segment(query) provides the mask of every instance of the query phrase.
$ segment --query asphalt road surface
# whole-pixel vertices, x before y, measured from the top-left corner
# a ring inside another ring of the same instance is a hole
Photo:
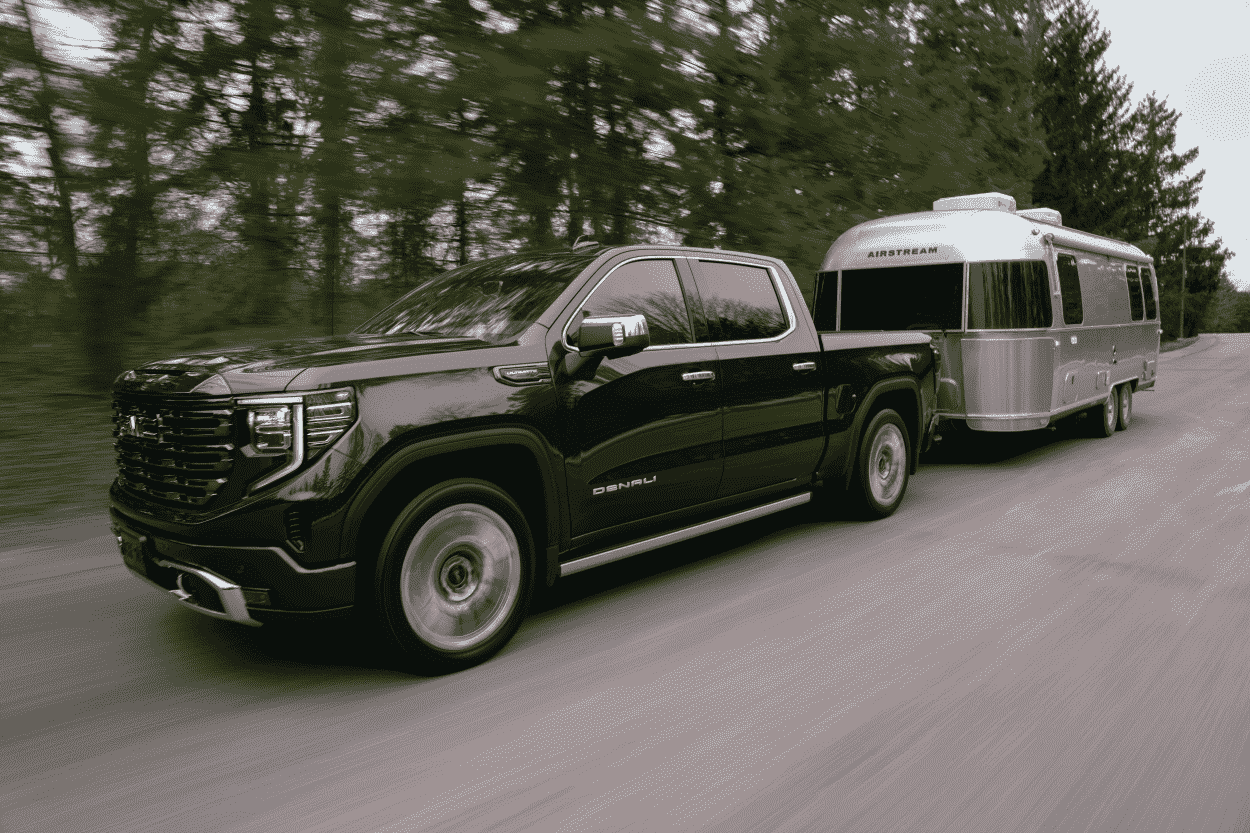
[[[304,632],[299,641],[201,618],[124,573],[110,538],[0,554],[0,831],[77,831],[800,831],[1250,831],[1250,336],[1220,335],[1161,358],[1157,392],[1138,394],[1131,429],[1101,440],[1055,431],[943,447],[926,458],[897,516],[873,524],[824,519],[803,508],[573,577],[497,658],[471,671],[436,679],[407,677],[376,665],[367,647],[334,630]]]

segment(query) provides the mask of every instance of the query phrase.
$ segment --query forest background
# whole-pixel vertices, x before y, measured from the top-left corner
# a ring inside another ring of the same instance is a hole
[[[90,65],[59,59],[39,24],[39,0],[17,0],[0,11],[0,366],[9,398],[0,445],[0,524],[99,513],[112,470],[108,384],[127,365],[179,351],[344,331],[440,271],[492,254],[571,244],[584,234],[602,243],[668,242],[756,251],[785,259],[808,293],[824,251],[843,230],[872,217],[928,209],[937,197],[992,190],[1061,211],[1066,225],[1133,242],[1156,258],[1165,341],[1209,331],[1250,331],[1250,292],[1238,292],[1223,269],[1230,253],[1196,207],[1203,174],[1185,175],[1199,150],[1175,148],[1178,114],[1151,93],[1135,99],[1130,81],[1103,61],[1110,37],[1084,0],[934,0],[925,3],[833,0],[402,0],[58,0],[102,32],[107,58]]]

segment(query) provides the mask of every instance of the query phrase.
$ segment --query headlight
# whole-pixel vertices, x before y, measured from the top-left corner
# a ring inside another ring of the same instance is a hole
[[[249,491],[254,492],[294,472],[310,459],[341,436],[355,422],[356,414],[353,390],[348,388],[294,395],[253,397],[237,400],[237,404],[247,408],[247,421],[249,434],[248,453],[257,456],[276,456],[287,458],[284,465],[249,486]]]

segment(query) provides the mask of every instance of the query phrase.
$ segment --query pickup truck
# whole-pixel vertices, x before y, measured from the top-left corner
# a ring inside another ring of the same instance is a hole
[[[200,613],[252,626],[307,616],[363,615],[402,667],[433,674],[468,667],[496,653],[515,634],[533,593],[567,575],[823,498],[816,506],[848,501],[869,519],[893,514],[936,424],[936,354],[926,333],[819,333],[792,275],[780,260],[746,253],[673,246],[583,247],[499,256],[441,273],[348,334],[212,352],[153,362],[118,376],[113,393],[118,475],[110,490],[111,518],[126,567]]]

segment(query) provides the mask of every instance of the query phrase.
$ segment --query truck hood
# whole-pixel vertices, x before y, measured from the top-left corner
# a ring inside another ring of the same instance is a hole
[[[120,375],[114,385],[115,392],[174,393],[203,393],[213,395],[248,394],[281,390],[303,371],[312,368],[323,368],[359,362],[488,348],[496,345],[472,338],[401,335],[373,335],[345,334],[198,352],[151,362]]]

